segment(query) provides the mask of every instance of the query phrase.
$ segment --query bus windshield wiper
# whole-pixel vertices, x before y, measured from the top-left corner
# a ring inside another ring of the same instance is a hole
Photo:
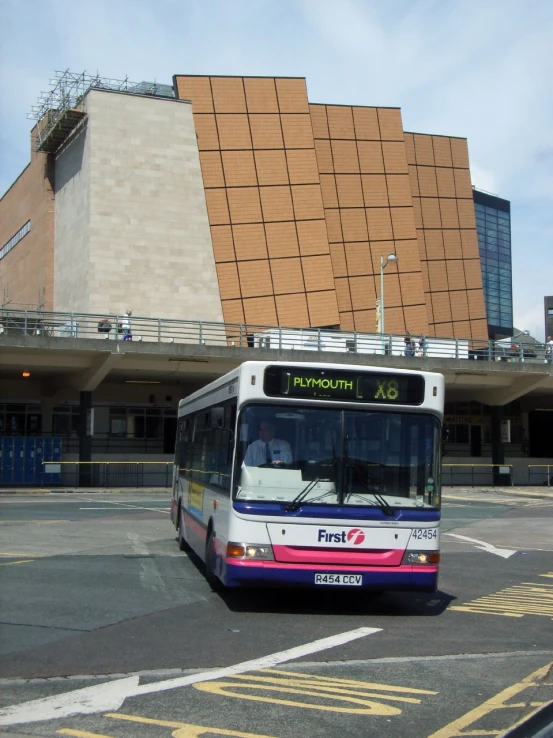
[[[287,512],[292,512],[296,510],[300,507],[302,501],[306,498],[309,493],[321,479],[320,477],[316,477],[316,478],[308,483],[289,504],[285,506],[284,510]]]
[[[383,496],[373,491],[374,492],[370,492],[374,497],[377,502],[378,502],[380,507],[386,515],[390,516],[394,516],[394,509],[391,507]]]
[[[386,515],[390,516],[394,516],[394,509],[390,506],[386,500],[381,494],[370,489],[369,485],[365,481],[362,476],[357,466],[357,464],[353,463],[352,466],[354,473],[363,485],[366,486],[366,492],[372,495],[376,501],[377,505]],[[351,497],[352,494],[358,494],[356,493],[350,492],[349,496]]]
[[[386,515],[391,516],[395,514],[394,508],[389,505],[383,496],[378,493],[367,490],[367,493],[373,496],[376,503],[376,507],[380,508]],[[354,496],[369,502],[373,502],[363,494],[353,492],[349,494],[350,499],[353,495]]]

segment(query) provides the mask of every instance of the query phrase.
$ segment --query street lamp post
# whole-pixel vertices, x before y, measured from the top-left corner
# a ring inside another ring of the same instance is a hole
[[[398,259],[395,253],[391,252],[385,262],[382,254],[380,257],[380,331],[383,349],[384,349],[385,317],[384,290],[384,271],[389,262],[397,263]]]

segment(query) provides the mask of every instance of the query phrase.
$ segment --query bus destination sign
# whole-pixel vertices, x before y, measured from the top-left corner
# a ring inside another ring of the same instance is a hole
[[[283,396],[299,398],[404,405],[420,405],[424,400],[424,379],[421,375],[398,374],[387,372],[378,372],[342,370],[327,370],[280,366],[270,366],[265,370],[264,391],[268,396]]]

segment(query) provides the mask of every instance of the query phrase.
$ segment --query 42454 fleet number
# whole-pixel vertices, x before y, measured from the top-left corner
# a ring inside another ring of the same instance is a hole
[[[428,529],[413,529],[412,534],[412,538],[419,540],[423,540],[438,539],[438,528],[430,528]]]

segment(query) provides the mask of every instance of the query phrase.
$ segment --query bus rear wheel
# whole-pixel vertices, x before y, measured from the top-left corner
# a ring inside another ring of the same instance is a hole
[[[215,534],[212,529],[209,533],[206,545],[205,560],[206,579],[214,591],[221,589],[221,582],[215,573],[216,560],[215,547]]]
[[[178,519],[178,541],[179,549],[186,552],[190,550],[185,538],[182,512],[179,508]]]

